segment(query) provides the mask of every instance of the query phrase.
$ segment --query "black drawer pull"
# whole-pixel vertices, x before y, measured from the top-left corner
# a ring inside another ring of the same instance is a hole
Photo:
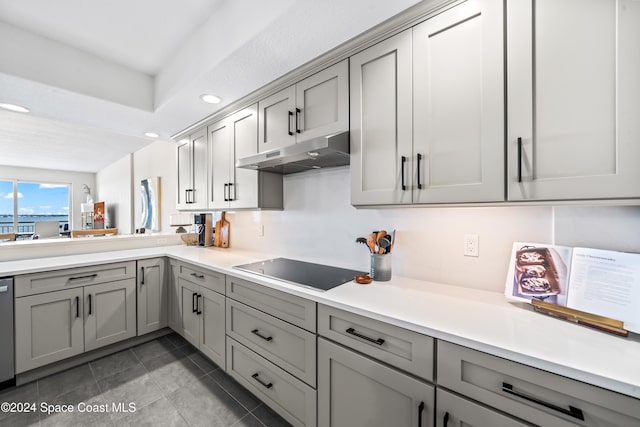
[[[200,298],[202,298],[202,294],[197,294],[196,301],[196,307],[197,309],[196,314],[201,316],[202,312],[200,308]]]
[[[263,386],[268,389],[272,388],[273,386],[272,382],[268,383],[268,384],[259,379],[259,375],[258,373],[254,373],[252,376],[252,378],[253,378]]]
[[[196,293],[192,293],[192,313],[197,313],[197,303],[196,299],[198,294]]]
[[[517,139],[517,144],[518,162],[517,166],[518,182],[522,182],[522,145],[523,145],[521,136],[520,138],[519,136]]]
[[[424,407],[424,402],[420,402],[419,406],[418,407],[418,427],[422,427],[422,418]]]
[[[514,390],[513,385],[503,382],[502,385],[502,391],[515,396],[519,397],[523,399],[540,405],[556,411],[570,416],[579,420],[584,421],[584,416],[582,410],[569,405],[569,409],[566,409],[532,396]]]
[[[80,317],[79,304],[79,300],[80,300],[79,296],[76,296],[76,318],[78,318]]]
[[[260,334],[258,329],[255,329],[251,331],[253,334],[261,338],[266,341],[272,341],[273,337],[270,336],[268,337],[265,336]]]
[[[92,296],[90,293],[88,296],[88,305],[89,303],[88,315],[92,315]]]
[[[199,275],[195,273],[191,273],[190,275],[196,278],[201,280],[205,279],[205,276],[203,275]]]
[[[443,427],[448,427],[449,418],[450,416],[448,412],[445,412],[443,419]]]
[[[141,268],[141,286],[145,284],[145,268],[143,265]]]
[[[72,281],[86,279],[93,279],[97,277],[99,275],[96,273],[93,274],[84,276],[74,277],[69,278],[69,281]]]
[[[347,333],[355,336],[373,343],[377,345],[381,345],[384,344],[385,340],[381,338],[375,339],[362,335],[358,333],[353,329],[355,328],[348,328],[345,332]]]

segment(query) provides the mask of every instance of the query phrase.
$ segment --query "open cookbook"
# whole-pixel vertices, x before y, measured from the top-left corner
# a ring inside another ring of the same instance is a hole
[[[640,254],[619,252],[585,248],[573,248],[553,245],[516,242],[513,246],[505,287],[506,298],[522,301],[530,301],[535,298],[547,302],[593,314],[623,321],[625,330],[640,334]]]

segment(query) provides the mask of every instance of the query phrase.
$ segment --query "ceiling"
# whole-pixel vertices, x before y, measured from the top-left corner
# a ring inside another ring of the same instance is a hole
[[[0,0],[0,103],[18,104],[30,108],[29,114],[0,111],[0,165],[94,172],[154,141],[142,135],[149,130],[165,139],[273,80],[415,4],[418,0],[223,0],[111,0],[107,2],[88,2],[84,0]],[[222,104],[213,105],[202,102],[199,97],[204,92],[222,97]]]

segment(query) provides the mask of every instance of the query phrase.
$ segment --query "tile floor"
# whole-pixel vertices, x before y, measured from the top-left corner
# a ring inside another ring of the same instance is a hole
[[[0,391],[0,402],[35,403],[36,412],[26,413],[10,413],[0,412],[0,423],[1,427],[26,426],[92,426],[148,426],[283,427],[289,424],[178,335],[173,333],[161,338],[19,387]],[[42,404],[51,405],[72,405],[74,412],[41,412]],[[126,409],[131,404],[135,405],[135,411],[113,411],[113,403],[122,403]],[[111,412],[100,411],[107,406]],[[92,413],[86,408],[97,408]]]

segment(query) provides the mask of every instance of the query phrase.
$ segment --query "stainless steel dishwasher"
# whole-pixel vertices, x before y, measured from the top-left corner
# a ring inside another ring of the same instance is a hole
[[[13,277],[7,278],[0,278],[0,389],[15,385],[14,352],[14,318]]]

